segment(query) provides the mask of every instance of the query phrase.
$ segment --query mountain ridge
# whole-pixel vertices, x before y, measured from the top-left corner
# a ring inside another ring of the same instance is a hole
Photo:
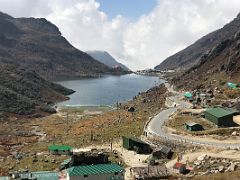
[[[223,41],[233,37],[236,32],[240,29],[240,13],[239,13],[236,18],[235,18],[230,22],[221,28],[210,33],[204,36],[198,40],[194,43],[184,49],[173,55],[164,60],[163,62],[155,67],[155,69],[161,70],[170,69],[175,69],[186,70],[192,67],[198,63],[200,61],[201,57],[208,53],[208,51],[209,51]]]
[[[240,83],[240,29],[234,34],[230,34],[228,39],[222,41],[202,56],[199,62],[195,65],[189,69],[185,71],[179,76],[173,78],[173,83],[177,85],[180,89],[186,87],[193,89],[197,89],[205,87],[221,87],[228,82]]]
[[[57,26],[56,26],[44,18],[15,18],[3,13],[0,13],[0,63],[9,64],[22,67],[24,69],[33,70],[43,77],[50,80],[62,78],[79,78],[84,77],[99,76],[99,74],[114,73],[114,70],[99,62],[94,59],[86,53],[79,50],[72,46],[61,34]]]
[[[69,99],[65,96],[72,94],[74,91],[66,88],[60,85],[47,81],[32,71],[21,69],[15,66],[10,65],[0,64],[0,112],[10,113],[22,115],[29,115],[38,113],[43,112],[51,113],[56,111],[50,106],[56,102],[65,100]]]
[[[86,51],[87,55],[88,54],[95,59],[100,62],[106,65],[111,68],[118,66],[120,66],[123,70],[127,71],[131,71],[130,70],[127,66],[122,64],[123,63],[120,63],[108,53],[109,52],[96,50],[94,51]]]

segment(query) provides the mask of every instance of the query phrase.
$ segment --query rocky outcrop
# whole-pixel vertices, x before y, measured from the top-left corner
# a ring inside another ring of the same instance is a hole
[[[187,70],[180,76],[173,78],[173,82],[180,88],[184,87],[193,88],[193,89],[203,87],[213,86],[217,82],[219,82],[219,78],[224,79],[229,81],[240,82],[240,31],[238,31],[232,35],[230,34],[228,39],[222,41],[217,44],[211,49],[205,52],[200,58],[199,62],[191,68]],[[214,84],[213,79],[215,82]],[[212,78],[215,77],[215,79]]]
[[[65,100],[68,98],[65,96],[75,92],[62,86],[54,83],[49,82],[45,80],[38,75],[30,71],[17,68],[18,67],[7,65],[0,65],[0,112],[11,113],[23,115],[28,115],[36,113],[39,111],[43,111],[49,113],[53,113],[54,109],[51,108],[51,104],[55,102]]]

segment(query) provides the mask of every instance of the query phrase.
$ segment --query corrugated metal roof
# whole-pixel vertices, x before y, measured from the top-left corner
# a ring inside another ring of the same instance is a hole
[[[58,172],[50,171],[40,171],[38,172],[32,172],[33,177],[36,177],[37,179],[38,180],[56,180],[60,179],[58,177]]]
[[[69,163],[71,160],[71,158],[64,160],[61,164],[61,165],[65,165],[69,164]]]
[[[64,151],[70,150],[73,148],[71,146],[59,145],[52,145],[48,147],[48,149],[53,151],[57,150]]]
[[[79,166],[75,166],[68,169],[67,170],[69,176],[81,176],[86,175],[101,174],[118,173],[125,171],[123,170],[125,169],[117,164],[96,164],[98,165],[93,165]]]
[[[1,178],[0,176],[0,180],[9,180],[10,178],[6,176],[2,176]]]
[[[192,122],[186,122],[185,124],[189,126],[200,125],[198,123]]]
[[[208,109],[204,112],[206,112],[218,118],[230,115],[231,115],[235,114],[231,111],[227,110],[223,108],[211,108],[213,109]]]
[[[155,149],[154,148],[154,152],[160,151],[166,154],[170,153],[171,152],[171,148],[163,145],[162,146]]]
[[[186,92],[185,91],[184,96],[188,98],[192,98],[193,97],[192,93],[188,92]]]

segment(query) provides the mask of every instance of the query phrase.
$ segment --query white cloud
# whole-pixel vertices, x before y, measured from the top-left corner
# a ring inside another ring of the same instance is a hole
[[[124,56],[131,60],[131,68],[136,64],[136,59],[140,64],[139,68],[152,67],[158,64],[167,57],[189,45],[204,35],[212,31],[221,27],[235,17],[240,9],[240,1],[236,0],[230,0],[228,1],[222,0],[160,0],[157,7],[149,14],[140,18],[138,22],[130,24],[124,35]]]
[[[187,46],[192,43],[205,34],[221,27],[235,17],[240,9],[240,0],[174,0],[159,0],[158,4],[152,12],[139,18],[138,22],[129,22],[127,18],[119,15],[112,19],[108,19],[108,15],[98,9],[100,5],[96,0],[16,0],[0,0],[0,10],[17,17],[26,16],[45,17],[57,25],[63,34],[73,45],[82,50],[105,50],[124,63],[128,65],[133,69],[145,68],[152,67],[158,64],[167,57]]]

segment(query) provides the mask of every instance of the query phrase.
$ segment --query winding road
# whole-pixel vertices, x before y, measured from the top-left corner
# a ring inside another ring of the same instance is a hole
[[[172,114],[178,110],[176,109],[190,108],[191,106],[189,103],[182,100],[180,100],[181,94],[178,93],[173,91],[174,90],[167,88],[171,91],[176,95],[173,96],[169,98],[173,103],[173,104],[177,103],[177,107],[172,106],[162,111],[150,120],[150,121],[145,128],[145,132],[149,135],[154,135],[169,141],[185,143],[196,145],[204,145],[221,148],[232,149],[240,149],[240,143],[227,143],[216,141],[210,141],[203,138],[202,140],[191,138],[186,137],[184,136],[176,135],[168,133],[164,130],[164,123],[168,120],[171,115]]]

